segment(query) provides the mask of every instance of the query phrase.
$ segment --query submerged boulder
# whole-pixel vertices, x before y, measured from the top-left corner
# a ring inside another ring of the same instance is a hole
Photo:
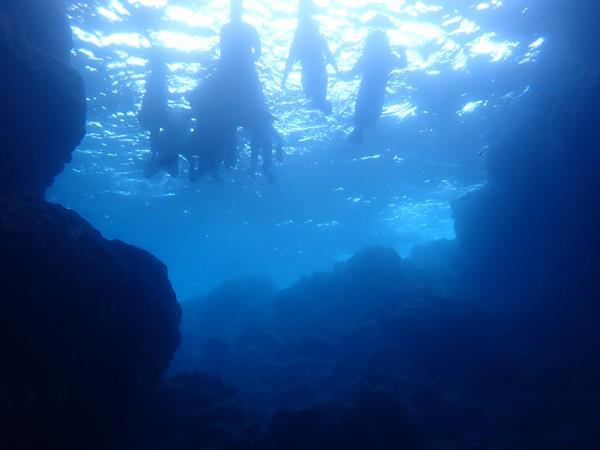
[[[218,340],[231,343],[236,336],[250,323],[262,322],[269,311],[273,300],[277,294],[277,289],[271,281],[264,278],[244,277],[229,281],[213,290],[203,298],[188,302],[183,305],[185,314],[182,326],[186,334],[196,343],[203,343],[210,340]]]
[[[53,24],[52,15],[43,14],[46,9],[55,11],[44,2],[34,2],[42,7],[38,9],[27,8],[32,2],[9,2],[0,5],[0,57],[2,61],[0,77],[0,137],[2,144],[0,148],[0,193],[22,193],[42,195],[70,159],[72,152],[85,135],[86,101],[83,84],[80,75],[68,65],[67,59],[70,48],[70,30],[64,30],[64,13],[59,24]],[[47,4],[56,4],[59,9],[60,3],[51,1]]]
[[[138,425],[134,430],[134,442],[129,450],[196,450],[203,449],[226,450],[265,450],[261,428],[257,419],[243,409],[235,398],[236,392],[217,378],[195,373],[182,373],[164,381],[147,403]]]
[[[0,448],[115,449],[137,408],[168,366],[179,343],[180,309],[168,278],[166,267],[148,253],[118,241],[108,241],[74,212],[36,199],[0,197],[0,334],[0,350],[3,356],[3,369],[0,373],[0,419],[5,429],[0,435]]]
[[[389,303],[399,304],[405,293],[404,286],[414,287],[410,282],[414,271],[399,256],[394,250],[380,247],[374,247],[362,250],[348,260],[337,265],[333,271],[313,274],[309,277],[305,277],[289,288],[282,291],[274,303],[274,312],[277,324],[285,324],[287,334],[298,330],[302,334],[306,329],[319,330],[345,329],[350,322],[370,320],[376,317],[380,308]]]
[[[74,212],[44,201],[42,197],[85,134],[86,102],[82,78],[68,64],[72,42],[64,0],[5,0],[0,5],[0,142],[0,349],[3,365],[0,374],[0,448],[14,449],[117,450],[126,447],[135,418],[168,366],[179,344],[180,309],[168,278],[166,267],[147,252],[117,241],[109,241]]]

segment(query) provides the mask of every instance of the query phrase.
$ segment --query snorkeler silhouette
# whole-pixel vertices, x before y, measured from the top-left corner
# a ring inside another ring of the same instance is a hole
[[[255,62],[261,57],[261,44],[259,34],[253,26],[243,21],[243,5],[242,0],[231,0],[231,20],[222,28],[220,36],[220,56],[218,76],[222,91],[224,107],[231,113],[236,126],[240,126],[251,116],[263,108],[265,102]]]
[[[189,112],[181,108],[174,108],[168,110],[166,114],[166,118],[155,146],[153,154],[146,162],[144,170],[144,174],[146,178],[150,178],[163,170],[173,177],[179,177],[179,159],[180,155],[186,155],[189,147],[191,136],[190,130],[191,126],[191,116]]]
[[[254,27],[243,20],[243,4],[242,0],[231,0],[230,22],[221,28],[220,41],[221,65],[228,67],[248,67],[255,68],[254,64],[261,57],[261,44],[259,35],[257,31]]]
[[[202,175],[210,174],[214,180],[220,181],[221,177],[218,172],[219,168],[227,161],[231,165],[231,159],[235,157],[236,137],[236,126],[232,121],[230,115],[223,105],[222,98],[223,96],[219,78],[215,76],[210,76],[197,85],[195,90],[190,93],[188,100],[192,108],[192,113],[197,122],[186,156],[190,164],[190,181],[197,181]]]
[[[146,81],[146,88],[138,118],[143,128],[150,132],[150,144],[152,155],[158,154],[158,146],[161,129],[165,127],[168,119],[168,100],[167,67],[161,56],[156,52],[150,60],[150,72]]]
[[[382,113],[384,104],[387,84],[392,70],[406,66],[406,55],[399,56],[392,52],[387,34],[383,31],[378,30],[370,33],[366,40],[363,53],[352,71],[346,74],[352,76],[363,75],[355,106],[354,129],[350,138],[352,142],[362,143],[366,128],[376,125]]]
[[[270,182],[275,179],[270,172],[273,145],[272,132],[272,120],[263,91],[256,66],[256,61],[261,57],[261,44],[259,34],[254,27],[243,20],[243,0],[231,0],[231,20],[222,28],[220,36],[220,60],[211,83],[211,94],[204,94],[204,100],[196,103],[208,107],[209,113],[201,112],[204,107],[194,109],[199,110],[198,119],[205,129],[201,129],[196,140],[199,145],[206,147],[207,143],[213,142],[214,151],[209,151],[207,160],[209,169],[214,174],[216,168],[222,163],[226,168],[231,168],[236,164],[238,157],[236,141],[236,131],[240,126],[248,130],[252,136],[254,151],[263,152],[264,172]]]
[[[331,102],[327,100],[327,87],[328,83],[327,64],[331,64],[337,72],[338,68],[335,59],[324,36],[320,32],[317,22],[312,18],[315,8],[312,0],[301,0],[299,10],[298,25],[283,75],[282,86],[284,86],[295,63],[299,61],[302,67],[302,84],[305,95],[311,100],[315,107],[327,114],[331,114],[332,110]]]

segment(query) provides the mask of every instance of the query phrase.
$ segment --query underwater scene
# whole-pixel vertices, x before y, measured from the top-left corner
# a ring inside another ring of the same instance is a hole
[[[501,3],[450,2],[447,6],[414,2],[322,2],[312,18],[330,47],[339,74],[330,65],[324,88],[332,107],[331,115],[321,112],[303,92],[300,61],[283,88],[281,81],[298,19],[296,2],[246,2],[244,19],[258,31],[263,53],[256,63],[266,102],[266,111],[274,116],[274,126],[281,137],[284,156],[272,169],[278,183],[269,183],[261,173],[249,177],[251,162],[249,137],[242,136],[235,166],[220,173],[220,183],[207,179],[189,183],[189,163],[182,158],[179,177],[170,177],[167,171],[144,178],[144,160],[150,152],[150,136],[140,124],[139,114],[157,48],[161,50],[170,109],[189,113],[194,90],[218,65],[220,28],[229,21],[229,2],[139,1],[101,5],[75,2],[69,9],[74,36],[75,54],[71,61],[84,77],[88,102],[88,133],[71,163],[48,193],[49,199],[75,209],[110,238],[120,238],[150,250],[166,262],[178,295],[183,300],[202,294],[230,278],[250,274],[266,275],[285,288],[303,274],[327,269],[366,246],[383,245],[407,256],[415,245],[439,239],[454,239],[450,203],[486,182],[483,155],[500,136],[499,128],[533,87],[531,73],[544,46],[543,30],[521,31],[502,29]],[[381,120],[362,146],[349,142],[359,78],[338,75],[351,70],[360,57],[365,38],[371,30],[386,30],[393,51],[407,60],[390,74]]]
[[[592,450],[600,448],[600,153],[596,129],[600,124],[600,2],[587,0],[2,0],[0,7],[0,255],[0,339],[5,366],[0,375],[0,448],[47,450]]]

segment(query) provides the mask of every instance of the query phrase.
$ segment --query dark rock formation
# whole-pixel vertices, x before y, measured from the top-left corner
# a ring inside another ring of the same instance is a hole
[[[271,280],[256,278],[241,278],[232,280],[215,289],[203,298],[188,302],[184,304],[185,316],[182,326],[190,337],[197,343],[209,340],[218,340],[232,342],[239,332],[240,328],[251,322],[258,322],[262,320],[265,313],[278,292]]]
[[[570,278],[578,280],[566,289],[571,290],[576,286],[579,294],[586,296],[600,295],[597,279],[600,268],[600,211],[595,205],[600,204],[600,153],[598,149],[597,128],[600,118],[597,106],[600,95],[600,32],[597,24],[600,4],[593,0],[577,0],[570,2],[552,0],[531,6],[525,14],[517,1],[508,9],[520,16],[521,28],[539,30],[549,42],[537,64],[539,72],[532,73],[532,92],[527,102],[518,106],[529,111],[529,115],[513,130],[508,130],[503,140],[488,152],[488,185],[457,202],[454,209],[455,223],[459,252],[471,279],[496,290],[500,285],[508,291],[519,291],[528,285],[530,292],[544,288],[550,293],[557,290],[558,284]]]
[[[600,438],[596,431],[600,426],[595,406],[600,400],[600,354],[596,346],[600,336],[592,309],[569,303],[579,294],[578,277],[568,274],[572,284],[520,307],[473,285],[460,286],[449,276],[434,277],[414,269],[391,250],[368,249],[329,272],[308,277],[280,293],[270,306],[265,302],[260,325],[236,323],[237,337],[229,336],[210,346],[184,333],[187,370],[203,370],[222,377],[239,391],[239,398],[260,412],[265,422],[274,415],[264,448],[281,450],[302,449],[384,449],[409,448],[482,449],[597,448]],[[235,308],[235,291],[242,309],[246,300],[262,291],[242,282],[237,290],[230,282],[227,289],[217,289],[209,297],[217,305],[222,294],[229,308]],[[530,285],[513,286],[513,294],[522,297],[531,291]],[[453,254],[456,249],[444,242],[434,248],[442,254]],[[432,261],[429,254],[421,253],[420,264],[425,265]],[[450,258],[443,258],[436,265],[453,264]],[[453,297],[440,297],[441,291]]]
[[[169,364],[179,342],[179,307],[167,276],[166,268],[148,253],[117,241],[109,242],[75,213],[39,200],[0,198],[0,297],[1,301],[0,336],[3,369],[0,373],[0,419],[5,427],[0,437],[1,448],[58,448],[99,449],[114,448],[118,436],[122,437],[132,415]]]
[[[63,60],[68,60],[73,44],[71,31],[67,15],[65,0],[3,0],[0,9],[20,25],[30,43],[44,52]]]
[[[568,2],[560,0],[550,0],[543,3],[533,4],[531,10],[527,15],[529,19],[529,29],[537,29],[550,37],[553,41],[562,40],[562,44],[572,51],[581,55],[598,57],[598,52],[600,48],[600,31],[597,25],[600,14],[600,4],[594,0],[575,0]]]
[[[372,319],[378,308],[401,297],[403,283],[412,277],[412,271],[393,250],[384,248],[370,248],[359,252],[346,262],[337,266],[332,272],[315,274],[304,278],[293,286],[282,291],[274,306],[278,322],[285,323],[288,332],[295,330],[344,328],[347,321],[366,320]],[[391,279],[395,280],[394,284],[388,283]],[[325,303],[322,298],[328,298]]]
[[[301,410],[279,412],[273,419],[270,429],[270,441],[272,450],[362,450],[366,449],[389,450],[403,449],[416,450],[423,448],[419,426],[411,410],[391,393],[383,390],[373,390],[360,393],[354,401],[327,404]]]
[[[264,437],[258,422],[238,405],[234,399],[236,392],[231,388],[225,385],[217,378],[209,377],[196,373],[183,373],[166,380],[145,405],[145,410],[134,433],[134,445],[130,450],[196,450],[203,449],[226,450],[265,450]]]
[[[58,24],[53,23],[53,14],[44,15],[44,10],[56,2],[31,2],[10,1],[0,4],[0,58],[2,62],[0,73],[0,137],[2,143],[0,154],[0,192],[5,194],[14,192],[42,195],[70,159],[73,151],[85,134],[86,100],[81,78],[66,62],[70,45],[68,39],[63,37],[65,16],[56,15]],[[41,11],[31,9],[34,5],[42,5]],[[55,31],[60,36],[49,35]]]
[[[600,66],[593,64],[589,67],[576,67],[566,71],[570,76],[569,82],[554,88],[558,94],[538,96],[535,100],[536,106],[526,123],[506,137],[503,143],[490,152],[489,159],[490,180],[487,186],[459,201],[455,207],[456,232],[462,257],[471,273],[481,281],[493,285],[499,283],[510,289],[514,286],[534,285],[544,280],[555,280],[558,275],[589,271],[588,279],[592,282],[600,263],[600,239],[597,232],[600,226],[600,211],[595,205],[600,204],[600,155],[597,143],[597,126],[600,116],[597,110],[597,100],[600,96]]]
[[[116,450],[124,446],[137,413],[169,364],[179,342],[180,310],[164,266],[148,253],[117,241],[107,241],[76,213],[46,202],[41,198],[84,135],[86,114],[85,96],[81,77],[68,66],[71,37],[63,0],[4,0],[0,5],[0,265],[0,352],[3,364],[0,373],[0,448],[15,449]]]

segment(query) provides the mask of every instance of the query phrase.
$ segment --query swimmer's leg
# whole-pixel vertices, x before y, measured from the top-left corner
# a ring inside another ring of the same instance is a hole
[[[362,144],[364,140],[364,135],[365,131],[363,127],[359,126],[356,126],[353,130],[349,137],[349,141],[352,143],[357,144]]]
[[[302,78],[303,89],[306,96],[311,102],[313,106],[321,111],[326,115],[332,114],[332,102],[327,99],[328,77],[326,67],[309,71],[303,71]]]

